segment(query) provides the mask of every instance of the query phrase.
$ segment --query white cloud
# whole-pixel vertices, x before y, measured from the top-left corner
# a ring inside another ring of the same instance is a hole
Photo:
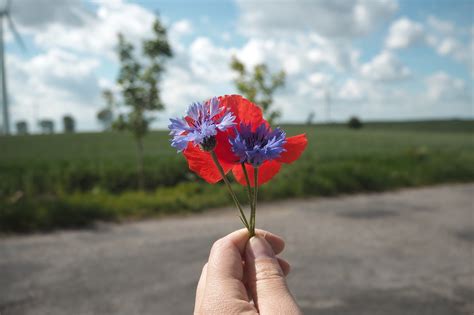
[[[193,33],[193,25],[189,20],[185,19],[181,19],[170,26],[168,33],[169,40],[172,48],[177,51],[183,51],[185,48],[182,42],[183,38]]]
[[[280,36],[284,33],[289,34],[296,32],[316,32],[323,36],[340,37],[349,37],[365,35],[374,29],[377,24],[390,16],[399,8],[396,0],[367,0],[347,1],[343,0],[323,1],[288,0],[284,1],[262,1],[258,2],[251,0],[237,0],[237,4],[241,12],[238,23],[241,33],[252,36],[265,36],[269,34]]]
[[[474,53],[474,47],[472,39],[470,43],[466,44],[453,37],[446,37],[431,43],[435,49],[438,54],[442,56],[447,56],[453,58],[455,61],[466,64],[471,70],[474,75],[474,68],[472,62],[472,57]]]
[[[209,38],[201,36],[193,40],[189,47],[176,55],[175,60],[171,61],[170,66],[174,70],[168,71],[164,79],[164,100],[174,103],[178,101],[186,104],[197,99],[193,96],[183,88],[179,88],[177,84],[188,86],[195,90],[199,88],[208,92],[197,95],[204,94],[209,97],[221,91],[225,93],[235,92],[232,80],[235,74],[230,70],[230,59],[234,55],[244,62],[247,67],[251,68],[260,63],[265,62],[273,73],[283,68],[289,77],[289,83],[294,78],[300,76],[303,70],[302,65],[307,61],[305,43],[289,42],[283,40],[269,39],[250,39],[241,48],[219,46]],[[168,90],[174,85],[173,92]],[[175,80],[174,76],[178,76],[180,80]],[[208,94],[212,90],[214,94]]]
[[[326,64],[341,72],[349,71],[358,67],[360,51],[354,49],[351,43],[346,41],[339,41],[329,40],[315,34],[310,34],[311,44],[312,44],[307,50],[306,55],[310,62],[317,65]]]
[[[361,75],[365,78],[376,81],[390,81],[403,79],[408,77],[411,73],[408,67],[404,66],[392,52],[388,51],[382,51],[379,55],[375,56],[370,62],[366,63],[361,66]]]
[[[444,56],[449,55],[455,53],[461,49],[461,45],[456,39],[452,38],[445,38],[444,40],[440,41],[437,47],[437,51],[439,54]]]
[[[189,54],[191,69],[195,75],[203,80],[216,83],[224,81],[228,81],[233,77],[229,66],[232,52],[228,49],[216,46],[208,37],[198,37],[191,43],[189,50]]]
[[[333,83],[333,78],[332,76],[322,72],[314,72],[306,76],[306,79],[302,79],[295,83],[296,88],[292,94],[297,94],[302,97],[305,97],[310,100],[323,100],[330,90]],[[288,108],[291,110],[291,107]]]
[[[90,20],[92,16],[90,12],[84,7],[84,3],[80,0],[55,1],[47,0],[23,0],[19,1],[11,1],[11,13],[13,18],[21,27],[32,31],[39,30],[43,30],[52,23],[56,23],[68,26],[74,26],[78,27],[83,26],[86,22]]]
[[[454,24],[450,21],[440,19],[434,16],[430,15],[427,19],[427,22],[428,26],[437,32],[443,34],[450,34],[454,33],[455,29],[455,28]]]
[[[290,75],[299,73],[302,69],[302,66],[300,58],[298,56],[294,56],[290,55],[284,60],[283,61],[283,68],[286,73]]]
[[[378,81],[369,81],[362,78],[351,78],[345,81],[336,92],[332,107],[341,109],[340,114],[352,113],[366,119],[408,119],[416,119],[458,117],[473,117],[472,98],[472,91],[468,90],[466,82],[459,78],[454,77],[440,71],[426,77],[423,81],[425,87],[417,90],[408,90],[401,85],[395,86]]]
[[[78,52],[101,55],[105,55],[111,58],[115,56],[114,51],[117,41],[117,33],[121,33],[135,44],[141,40],[151,35],[151,26],[155,17],[153,13],[138,5],[116,0],[118,1],[99,1],[96,14],[85,23],[78,25],[74,24],[70,25],[64,23],[60,20],[53,20],[48,24],[44,25],[44,29],[40,32],[34,30],[33,36],[35,43],[41,47],[48,49],[57,47],[69,49]],[[47,7],[54,7],[51,4]]]
[[[307,62],[307,51],[311,45],[309,41],[296,37],[292,39],[283,39],[271,38],[265,39],[251,38],[241,48],[237,48],[234,52],[238,58],[244,62],[246,66],[251,68],[260,63],[267,63],[273,72],[282,69],[290,76],[297,75],[306,70],[304,66]]]
[[[211,85],[195,79],[191,72],[176,66],[171,66],[167,71],[168,75],[164,78],[162,86],[162,98],[167,105],[166,112],[169,117],[178,116],[182,116],[187,105],[188,105],[193,101],[205,100],[213,96],[213,91]]]
[[[327,85],[331,82],[331,78],[332,79],[330,75],[323,73],[316,72],[309,75],[308,78],[309,82],[314,86],[323,86]]]
[[[396,49],[404,48],[408,47],[422,39],[424,34],[423,27],[420,23],[415,22],[405,17],[404,17],[397,20],[391,25],[388,36],[386,40],[385,44],[387,48]]]
[[[350,101],[358,101],[364,99],[366,96],[366,87],[363,82],[362,80],[350,79],[348,79],[342,86],[339,90],[338,95],[337,95],[340,99]]]
[[[441,56],[450,58],[459,63],[466,65],[470,71],[472,76],[474,77],[474,66],[472,57],[474,54],[474,25],[469,29],[462,29],[456,26],[453,22],[440,19],[430,15],[427,20],[429,33],[426,37],[426,43],[430,46]]]
[[[167,106],[164,115],[171,117],[183,115],[186,107],[192,102],[200,100],[204,100],[216,95],[228,94],[234,92],[231,82],[232,78],[232,73],[229,65],[231,56],[236,50],[233,48],[226,48],[218,46],[208,37],[201,36],[196,38],[187,46],[183,45],[184,49],[177,51],[173,59],[169,62],[166,73],[163,79],[161,91],[163,100]]]
[[[173,23],[173,24],[170,29],[170,32],[174,32],[181,35],[186,35],[192,33],[193,27],[192,29],[192,25],[190,21],[185,19],[183,19]]]
[[[247,67],[252,67],[265,61],[266,57],[266,52],[270,51],[274,51],[274,40],[250,39],[239,51],[236,55],[238,58],[244,62]]]
[[[428,99],[435,102],[442,101],[449,101],[469,98],[465,82],[461,79],[453,77],[441,71],[429,76],[425,79],[425,83],[427,88],[427,93]],[[449,106],[448,104],[445,105]]]
[[[82,58],[61,50],[53,49],[44,54],[38,55],[29,60],[23,60],[11,55],[7,56],[9,63],[9,70],[8,74],[12,116],[12,121],[26,119],[33,125],[36,118],[52,118],[58,123],[63,115],[71,114],[77,119],[78,125],[81,129],[90,129],[96,127],[94,120],[99,101],[99,80],[95,73],[98,63],[97,59]]]
[[[242,47],[231,50],[247,67],[251,68],[260,63],[267,63],[273,72],[282,69],[290,76],[294,76],[302,74],[307,71],[311,70],[309,66],[319,63],[327,63],[332,62],[332,58],[329,62],[329,51],[321,49],[321,54],[328,59],[320,60],[311,60],[311,56],[308,52],[318,45],[309,40],[307,36],[296,36],[290,39],[276,38],[261,39],[259,38],[250,38]]]

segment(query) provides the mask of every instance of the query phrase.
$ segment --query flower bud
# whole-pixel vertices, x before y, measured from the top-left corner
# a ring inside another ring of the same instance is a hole
[[[216,138],[215,136],[209,136],[211,137],[206,137],[202,142],[200,146],[203,151],[207,151],[209,152],[213,150],[216,146],[217,143]]]

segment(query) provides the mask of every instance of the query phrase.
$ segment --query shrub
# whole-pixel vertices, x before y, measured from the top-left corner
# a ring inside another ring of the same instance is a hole
[[[348,122],[348,127],[352,129],[358,129],[362,128],[363,125],[359,118],[358,118],[354,116],[350,118]]]

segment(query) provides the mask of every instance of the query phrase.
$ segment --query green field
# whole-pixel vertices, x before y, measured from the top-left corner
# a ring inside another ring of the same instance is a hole
[[[160,215],[169,213],[194,212],[231,203],[224,188],[219,185],[208,185],[188,171],[184,158],[176,154],[169,145],[167,131],[157,131],[148,135],[145,140],[146,192],[137,192],[135,144],[129,135],[118,133],[100,133],[41,136],[16,136],[0,138],[0,230],[4,232],[15,231],[46,230],[59,227],[76,227],[89,224],[95,220],[119,220]],[[289,135],[307,132],[310,145],[300,160],[291,165],[286,165],[273,181],[262,187],[260,196],[263,200],[324,195],[331,195],[364,191],[381,191],[394,188],[425,185],[449,182],[465,182],[474,180],[474,121],[434,121],[430,122],[386,123],[367,124],[361,130],[352,130],[343,125],[318,125],[312,126],[288,125],[283,127]]]

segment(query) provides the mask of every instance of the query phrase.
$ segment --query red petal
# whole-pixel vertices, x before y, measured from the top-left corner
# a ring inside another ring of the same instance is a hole
[[[190,143],[183,153],[188,162],[189,168],[209,183],[213,184],[218,182],[222,177],[216,165],[215,165],[209,152],[203,151],[198,147]],[[225,173],[229,172],[233,165],[220,160],[220,163]]]
[[[276,161],[286,163],[291,163],[298,159],[307,146],[307,139],[305,134],[301,134],[299,135],[287,138],[284,147],[286,149]]]
[[[253,130],[263,123],[268,124],[263,118],[262,112],[261,108],[239,95],[227,95],[220,97],[221,106],[225,106],[229,110],[237,117],[235,121],[238,126],[241,122],[247,124],[251,124]]]
[[[259,168],[258,175],[258,184],[261,185],[267,182],[275,176],[279,171],[281,167],[281,164],[273,160],[269,161],[265,161]],[[235,165],[232,170],[235,177],[238,182],[242,185],[247,185],[244,172],[241,165]],[[245,164],[246,169],[248,174],[251,187],[254,187],[254,169],[250,164]]]
[[[234,133],[233,129],[231,129],[224,132],[218,132],[216,136],[217,143],[216,145],[215,152],[218,157],[218,159],[223,161],[224,162],[232,164],[239,163],[239,159],[233,152],[231,148],[231,146],[229,142],[229,137],[234,137]]]

